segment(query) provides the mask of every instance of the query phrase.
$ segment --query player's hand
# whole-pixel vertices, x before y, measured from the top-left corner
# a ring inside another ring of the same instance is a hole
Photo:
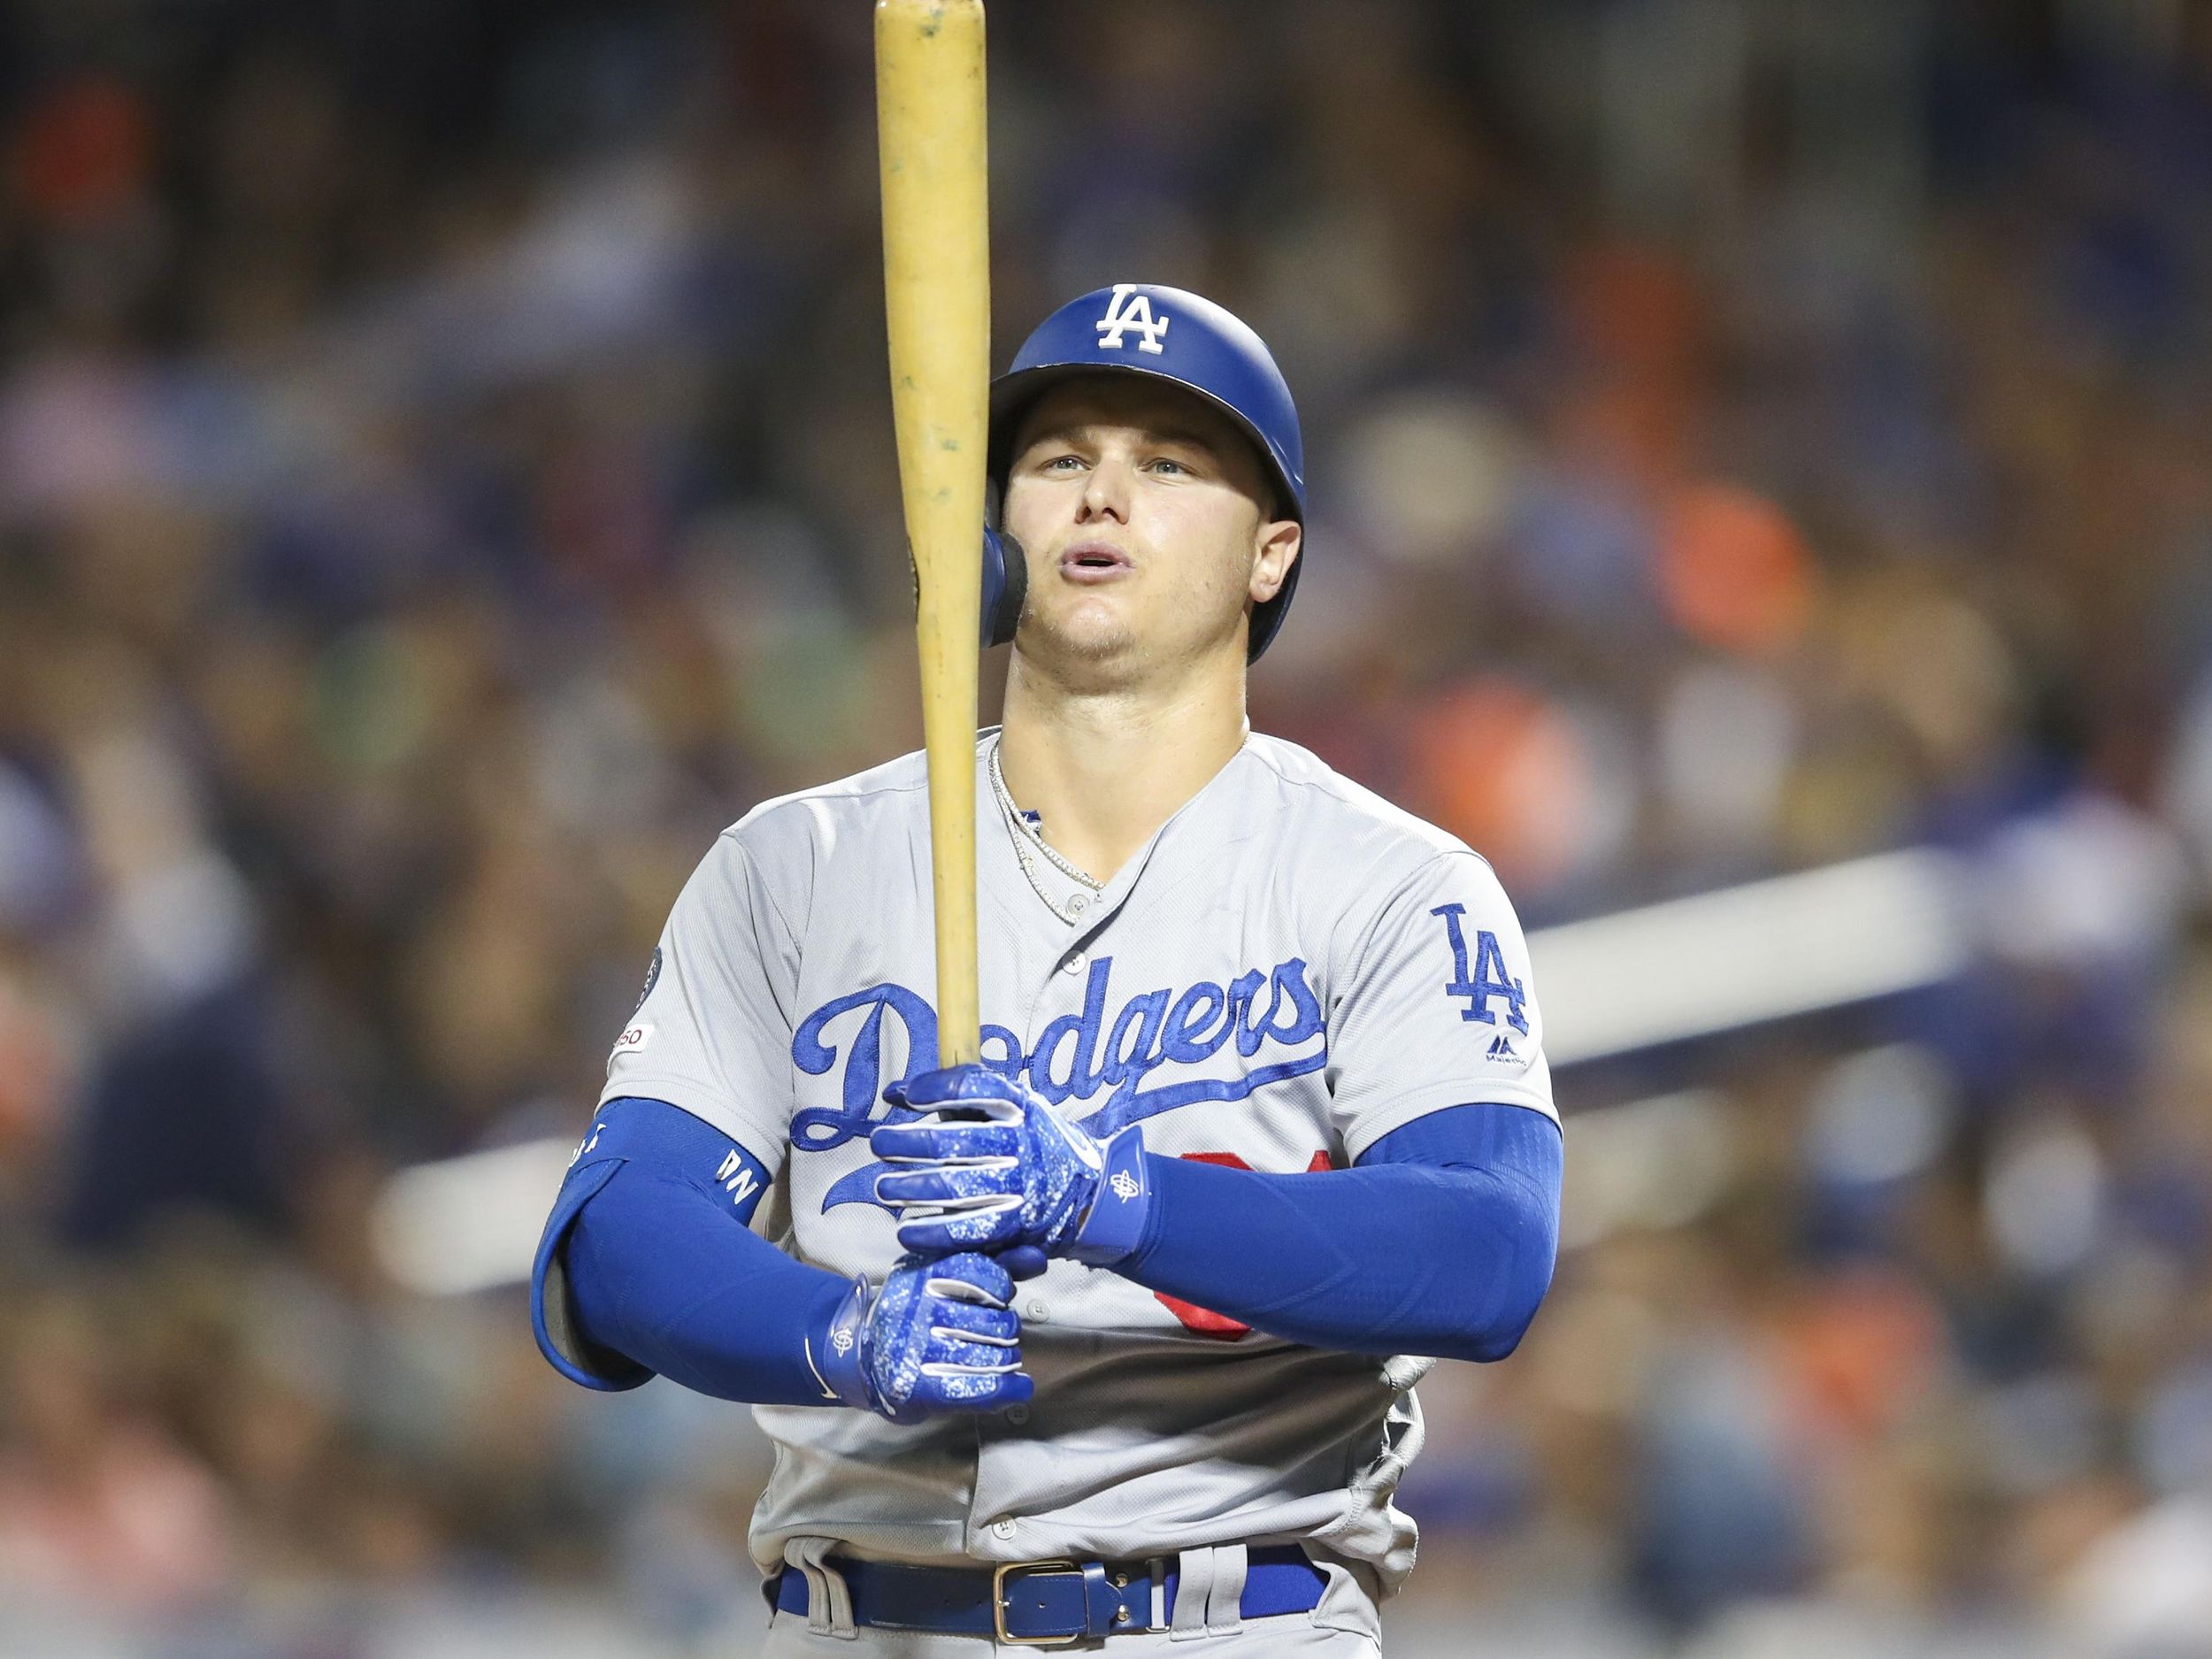
[[[1031,1399],[1034,1383],[1021,1369],[1018,1317],[1011,1309],[1012,1279],[1000,1265],[981,1255],[964,1254],[926,1263],[909,1256],[878,1286],[860,1277],[827,1327],[818,1367],[826,1385],[849,1405],[876,1411],[895,1423],[911,1424],[944,1413],[991,1411]]]
[[[893,1170],[876,1179],[876,1196],[899,1217],[898,1240],[908,1249],[927,1254],[974,1250],[1007,1252],[1010,1262],[1038,1253],[1108,1266],[1127,1256],[1140,1243],[1149,1203],[1141,1131],[1133,1125],[1105,1141],[1093,1136],[1017,1081],[973,1064],[924,1073],[886,1090],[885,1099],[923,1114],[912,1122],[879,1125],[871,1136],[872,1150]]]

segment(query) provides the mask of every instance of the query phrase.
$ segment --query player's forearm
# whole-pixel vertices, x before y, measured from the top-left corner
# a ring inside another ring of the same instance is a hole
[[[751,1232],[748,1224],[769,1183],[769,1171],[739,1143],[690,1113],[664,1101],[625,1096],[601,1107],[555,1201],[533,1272],[534,1323],[546,1357],[572,1380],[597,1389],[631,1388],[657,1372],[701,1392],[755,1403],[834,1403],[817,1369],[820,1342],[849,1286],[840,1277],[800,1263]]]
[[[703,1394],[756,1404],[845,1405],[908,1425],[942,1413],[987,1413],[1026,1402],[1034,1385],[1022,1365],[1012,1279],[1005,1267],[979,1253],[899,1263],[883,1279],[844,1279],[797,1263],[751,1232],[749,1224],[770,1181],[769,1169],[740,1142],[664,1100],[626,1096],[602,1105],[557,1194],[532,1270],[534,1331],[546,1358],[573,1382],[605,1392],[636,1386],[657,1372]]]
[[[807,1349],[815,1334],[826,1331],[850,1285],[837,1275],[798,1263],[730,1217],[715,1202],[678,1177],[631,1165],[582,1206],[568,1235],[566,1258],[572,1303],[584,1333],[593,1342],[687,1387],[722,1398],[761,1404],[834,1404]]]
[[[1555,1124],[1518,1106],[1486,1105],[1452,1109],[1411,1141],[1419,1163],[1368,1161],[1352,1171],[1276,1175],[1148,1155],[1151,1209],[1144,1241],[1117,1270],[1136,1282],[1236,1318],[1289,1341],[1351,1352],[1409,1353],[1476,1360],[1501,1359],[1517,1345],[1548,1286],[1556,1249],[1561,1138]],[[1375,1150],[1389,1156],[1392,1136]]]

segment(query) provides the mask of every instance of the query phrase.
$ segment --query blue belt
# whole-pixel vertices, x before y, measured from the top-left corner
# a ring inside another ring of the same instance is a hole
[[[992,1570],[925,1567],[831,1556],[826,1564],[843,1577],[857,1625],[981,1636],[1015,1644],[1051,1645],[1151,1629],[1153,1582],[1150,1563],[1058,1561],[1007,1563]],[[1240,1611],[1245,1619],[1311,1610],[1319,1601],[1327,1579],[1297,1545],[1250,1548]],[[810,1611],[806,1574],[786,1566],[771,1583],[776,1609],[804,1617]],[[1166,1616],[1171,1619],[1179,1581],[1179,1557],[1164,1557],[1164,1578]]]

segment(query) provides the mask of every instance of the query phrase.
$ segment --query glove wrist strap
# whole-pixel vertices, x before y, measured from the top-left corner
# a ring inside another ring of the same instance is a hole
[[[1094,1267],[1110,1266],[1130,1256],[1141,1241],[1151,1200],[1141,1126],[1130,1126],[1105,1143],[1103,1169],[1093,1202],[1066,1253],[1073,1259]]]
[[[817,1344],[820,1351],[815,1356],[817,1371],[824,1384],[842,1403],[861,1409],[878,1409],[878,1402],[868,1384],[865,1366],[866,1323],[875,1292],[864,1276],[856,1276],[852,1288],[833,1315]]]

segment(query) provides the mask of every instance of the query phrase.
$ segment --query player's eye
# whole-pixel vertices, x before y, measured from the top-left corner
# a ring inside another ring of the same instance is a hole
[[[1079,467],[1082,464],[1079,457],[1071,454],[1063,454],[1048,458],[1039,465],[1038,471],[1048,472],[1066,468]]]
[[[1156,457],[1149,465],[1148,469],[1158,473],[1164,469],[1167,475],[1189,474],[1192,470],[1185,464],[1171,457]]]

